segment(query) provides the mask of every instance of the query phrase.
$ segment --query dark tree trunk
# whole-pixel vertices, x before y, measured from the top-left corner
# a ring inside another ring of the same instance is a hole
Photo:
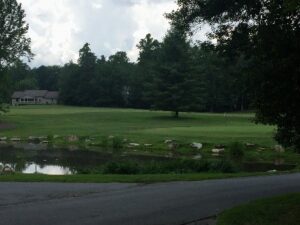
[[[177,118],[179,118],[179,111],[175,111],[174,117]]]

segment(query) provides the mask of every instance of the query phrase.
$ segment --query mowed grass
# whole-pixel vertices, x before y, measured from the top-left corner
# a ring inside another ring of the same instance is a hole
[[[233,208],[222,213],[218,218],[217,225],[300,225],[300,193],[296,194],[291,194],[283,196],[255,201],[251,203]]]
[[[9,123],[14,126],[10,129],[0,130],[0,136],[6,136],[10,137],[14,136],[27,137],[31,135],[36,136],[59,135],[63,136],[72,135],[102,137],[113,135],[128,139],[133,142],[157,144],[162,143],[166,139],[174,139],[180,141],[190,142],[194,141],[211,144],[226,144],[234,141],[245,142],[249,142],[265,146],[269,146],[274,144],[273,135],[274,127],[270,126],[260,125],[253,123],[254,114],[248,113],[219,114],[207,113],[181,113],[179,119],[173,118],[169,112],[128,109],[97,108],[81,107],[57,106],[22,106],[20,107],[12,107],[9,113],[0,116],[0,122]]]
[[[124,183],[152,183],[165,182],[188,181],[199,181],[204,180],[219,179],[234,178],[255,176],[262,175],[269,175],[271,174],[261,173],[212,173],[206,172],[208,173],[186,174],[145,174],[131,175],[113,175],[109,174],[107,175],[99,174],[95,174],[61,175],[53,175],[31,174],[23,174],[19,173],[10,175],[0,175],[0,182],[50,182],[83,183],[109,183],[113,182]]]

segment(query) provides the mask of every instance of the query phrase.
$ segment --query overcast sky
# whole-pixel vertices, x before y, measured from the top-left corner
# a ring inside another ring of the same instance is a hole
[[[72,60],[76,61],[78,57],[78,50],[87,42],[91,44],[91,49],[98,56],[103,55],[108,56],[118,51],[126,51],[132,62],[136,60],[138,53],[136,46],[140,39],[145,37],[146,33],[151,33],[155,38],[161,40],[169,27],[169,22],[164,18],[164,13],[169,12],[176,8],[175,0],[18,0],[23,6],[26,12],[26,19],[30,26],[29,35],[32,40],[32,50],[35,55],[34,60],[30,63],[32,66],[60,64],[61,65]]]

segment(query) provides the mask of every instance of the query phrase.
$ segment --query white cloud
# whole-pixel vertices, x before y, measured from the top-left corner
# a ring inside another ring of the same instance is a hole
[[[146,33],[150,33],[156,38],[161,40],[169,27],[168,21],[164,16],[164,14],[176,8],[175,0],[17,0],[22,3],[27,16],[26,19],[30,26],[29,35],[32,39],[32,50],[35,55],[34,59],[31,63],[32,66],[60,64],[61,65],[71,60],[76,61],[78,56],[78,51],[86,41],[91,44],[92,51],[98,56],[103,55],[108,56],[120,50],[127,52],[131,60],[136,60],[138,53],[136,46],[141,38],[145,37]]]

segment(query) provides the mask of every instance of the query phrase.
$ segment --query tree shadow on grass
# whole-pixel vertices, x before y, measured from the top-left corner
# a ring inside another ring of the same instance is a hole
[[[174,116],[170,114],[171,115],[157,116],[152,116],[151,118],[156,120],[167,121],[193,121],[197,120],[197,118],[190,116],[186,116],[186,115],[178,117],[174,117]]]

